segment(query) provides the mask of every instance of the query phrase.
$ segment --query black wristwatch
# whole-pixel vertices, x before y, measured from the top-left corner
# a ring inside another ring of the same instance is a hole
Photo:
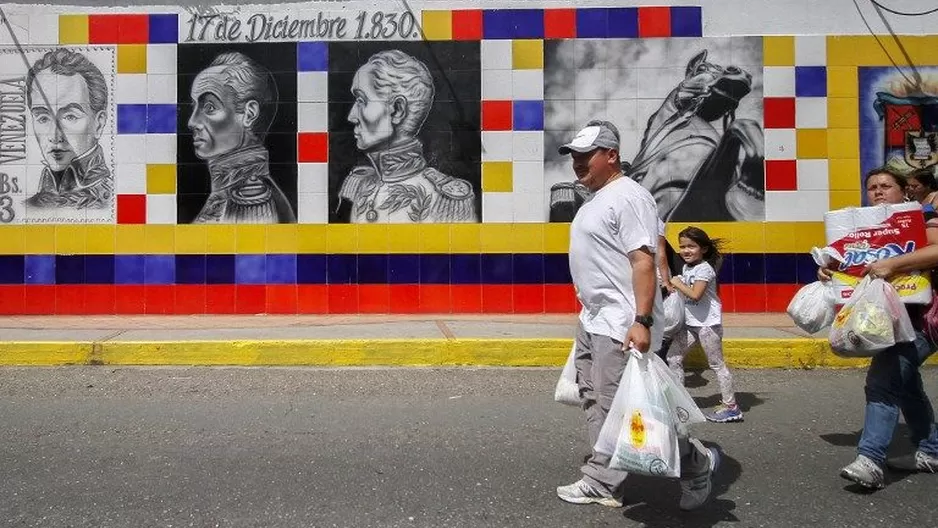
[[[649,315],[636,315],[634,319],[635,322],[640,324],[644,326],[650,330],[653,325],[653,317]]]

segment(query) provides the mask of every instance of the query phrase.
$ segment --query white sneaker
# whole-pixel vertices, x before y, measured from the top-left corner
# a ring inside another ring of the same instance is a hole
[[[624,506],[622,501],[588,484],[581,479],[572,484],[558,487],[556,491],[559,498],[567,502],[577,504],[588,504],[595,503],[610,507],[618,508]]]
[[[924,473],[938,473],[938,457],[925,453],[924,451],[918,450],[915,454],[915,466],[918,471]]]
[[[881,489],[885,487],[884,473],[882,467],[871,459],[863,455],[858,455],[854,462],[842,468],[840,475],[841,477],[856,483],[868,489]]]
[[[704,448],[702,444],[695,438],[688,440],[698,449],[707,454],[709,461],[709,467],[707,472],[698,476],[687,479],[682,479],[680,482],[682,493],[680,501],[680,509],[684,511],[688,511],[696,509],[702,506],[709,500],[712,490],[712,478],[714,473],[719,465],[720,459],[719,452],[713,448]]]

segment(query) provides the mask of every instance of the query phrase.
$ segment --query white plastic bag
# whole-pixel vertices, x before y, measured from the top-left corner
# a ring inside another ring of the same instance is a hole
[[[787,312],[797,326],[808,333],[816,333],[828,327],[833,323],[836,313],[836,299],[833,286],[830,282],[815,281],[801,288],[793,298],[787,308]]]
[[[582,401],[576,379],[575,357],[576,349],[576,341],[575,338],[567,360],[556,385],[554,399],[563,404],[574,406],[582,406]]]
[[[672,337],[677,331],[683,327],[685,319],[685,307],[684,296],[679,292],[675,291],[666,297],[663,303],[664,319],[665,323],[663,332],[665,337]]]
[[[829,336],[830,344],[837,355],[844,357],[871,357],[896,343],[914,340],[915,336],[908,314],[893,286],[882,279],[871,279],[867,276],[858,284],[853,293],[833,322]]]

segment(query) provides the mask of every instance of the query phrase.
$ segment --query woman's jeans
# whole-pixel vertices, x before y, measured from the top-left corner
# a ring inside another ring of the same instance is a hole
[[[916,332],[916,341],[899,343],[879,353],[873,357],[866,379],[866,405],[864,426],[858,447],[858,453],[871,459],[881,465],[885,463],[887,452],[901,411],[911,432],[911,440],[919,450],[933,456],[938,456],[938,431],[932,406],[924,390],[919,368],[935,349],[935,345],[920,332]]]

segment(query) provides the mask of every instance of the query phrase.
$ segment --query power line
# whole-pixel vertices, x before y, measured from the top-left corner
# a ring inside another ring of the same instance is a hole
[[[893,9],[886,6],[875,0],[870,0],[872,4],[883,10],[896,15],[905,16],[915,17],[920,16],[925,16],[934,13],[938,12],[938,8],[934,8],[930,10],[919,12],[904,12]]]
[[[892,57],[879,37],[871,27],[861,9],[857,0],[853,0],[856,9],[868,31],[872,35],[887,57],[896,69],[909,84],[911,86],[918,88],[920,83],[917,82],[910,79]],[[875,1],[871,0],[875,5]]]

